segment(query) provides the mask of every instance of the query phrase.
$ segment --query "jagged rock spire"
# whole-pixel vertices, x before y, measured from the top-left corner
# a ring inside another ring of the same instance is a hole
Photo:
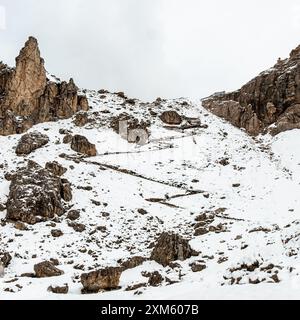
[[[44,92],[46,87],[46,71],[44,65],[44,60],[41,58],[37,40],[33,37],[30,37],[20,52],[19,56],[16,59],[16,66],[9,79],[6,86],[6,93],[5,107],[11,109],[17,109],[19,116],[27,116],[32,113],[33,109],[37,107],[38,99]]]
[[[0,68],[0,135],[6,135],[25,132],[35,124],[47,121],[53,121],[62,118],[68,118],[74,115],[78,111],[83,110],[88,111],[88,102],[86,97],[78,95],[78,89],[73,80],[58,83],[49,81],[47,79],[44,61],[41,57],[37,39],[30,37],[16,59],[16,67],[11,69],[1,63]]]

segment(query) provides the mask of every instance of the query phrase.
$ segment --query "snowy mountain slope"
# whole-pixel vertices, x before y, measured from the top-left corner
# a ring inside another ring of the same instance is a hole
[[[5,174],[25,165],[30,158],[43,166],[49,161],[57,161],[69,170],[64,175],[72,184],[73,192],[72,209],[80,210],[79,222],[87,228],[82,232],[75,232],[68,224],[67,219],[63,216],[54,220],[33,225],[22,231],[15,228],[14,224],[4,222],[6,211],[0,213],[2,221],[0,240],[2,249],[12,254],[13,258],[0,281],[0,299],[44,298],[49,299],[126,299],[254,298],[299,298],[299,292],[290,288],[299,288],[299,210],[300,206],[299,191],[300,152],[297,146],[299,129],[283,133],[276,137],[266,136],[252,137],[206,111],[197,100],[185,104],[186,99],[167,100],[157,104],[145,104],[137,100],[134,106],[124,103],[124,99],[116,94],[86,91],[90,106],[89,116],[93,121],[83,127],[76,127],[72,119],[36,125],[29,132],[36,131],[49,135],[50,143],[25,157],[17,157],[14,151],[21,135],[0,137],[0,163],[3,167],[0,171],[0,203],[5,203],[9,190],[9,182],[4,179]],[[151,245],[162,231],[173,231],[189,239],[192,248],[200,252],[198,256],[179,262],[179,266],[165,268],[153,261],[146,261],[142,266],[122,272],[120,290],[86,296],[81,294],[80,275],[85,272],[108,266],[117,266],[120,262],[134,256],[149,258],[152,250]],[[108,127],[112,118],[125,111],[139,119],[151,119],[151,134],[149,143],[143,146],[129,143]],[[79,158],[69,146],[63,143],[59,129],[66,129],[86,137],[97,146],[98,156],[90,158]],[[158,116],[151,116],[150,111],[158,115],[167,110],[177,110],[182,116],[200,117],[203,127],[185,130],[172,130],[165,128]],[[39,279],[20,276],[33,271],[33,265],[51,258],[59,260],[59,268],[65,272],[61,277]],[[159,271],[165,279],[159,288],[148,286],[126,292],[127,287],[148,282],[144,272]],[[69,284],[69,294],[65,296],[52,294],[46,290],[50,285],[59,286]],[[61,229],[63,237],[53,238],[50,233],[52,229]],[[192,272],[194,264],[207,266],[200,272]],[[198,217],[204,212],[208,217],[202,226]],[[146,210],[146,214],[140,214],[140,209]]]

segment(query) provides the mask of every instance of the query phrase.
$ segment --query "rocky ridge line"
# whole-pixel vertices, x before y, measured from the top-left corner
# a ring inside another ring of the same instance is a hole
[[[214,114],[231,122],[234,126],[245,129],[251,135],[257,135],[261,133],[269,132],[273,135],[289,130],[300,128],[300,46],[299,46],[291,52],[289,58],[284,60],[279,59],[273,68],[263,72],[240,89],[231,93],[220,92],[202,100],[203,106]]]

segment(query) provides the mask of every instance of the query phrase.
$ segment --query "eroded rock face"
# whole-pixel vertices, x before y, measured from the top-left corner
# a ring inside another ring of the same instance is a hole
[[[83,288],[82,292],[85,293],[97,293],[101,291],[107,291],[117,289],[119,288],[120,277],[122,273],[122,272],[121,268],[117,268],[112,267],[100,270],[81,275],[81,282],[83,286]]]
[[[64,212],[63,200],[68,201],[73,197],[70,194],[70,186],[67,182],[67,180],[63,180],[56,176],[33,161],[29,161],[27,167],[19,169],[16,173],[9,175],[9,179],[11,182],[7,204],[7,219],[24,222],[30,224],[34,224],[44,219],[50,219],[57,215],[61,216]]]
[[[289,58],[284,60],[278,60],[274,67],[262,73],[242,87],[240,90],[230,93],[221,92],[213,95],[203,100],[203,106],[215,114],[229,121],[234,125],[240,128],[244,128],[249,134],[254,135],[264,132],[270,131],[271,135],[296,128],[300,128],[299,108],[300,100],[300,45],[292,51]],[[270,124],[274,125],[269,129]]]
[[[35,131],[30,133],[23,135],[18,144],[16,150],[16,154],[19,156],[23,155],[27,155],[31,153],[33,151],[44,146],[45,145],[49,142],[49,137],[46,135],[40,133],[40,132]]]
[[[80,135],[76,135],[72,138],[71,145],[71,149],[79,153],[89,156],[96,156],[97,154],[96,146],[94,144],[90,143],[86,137]]]
[[[277,121],[275,126],[270,128],[270,134],[275,135],[281,132],[282,132],[294,129],[300,129],[300,104],[294,104],[294,105],[288,108],[287,109],[282,115],[280,115]]]
[[[0,135],[7,135],[25,132],[35,124],[47,121],[52,121],[73,116],[76,112],[81,110],[85,111],[89,110],[87,98],[78,94],[78,89],[72,79],[68,82],[52,82],[48,80],[44,64],[44,60],[41,58],[37,40],[31,36],[16,59],[16,68],[8,68],[5,64],[0,63]]]
[[[160,118],[165,124],[172,125],[179,125],[181,124],[183,120],[181,116],[175,111],[166,111],[161,114]]]
[[[177,234],[171,233],[162,233],[157,242],[152,252],[150,260],[151,259],[164,266],[167,266],[170,262],[179,260],[184,261],[192,256],[198,254],[193,250],[192,250],[190,246],[188,241]]]

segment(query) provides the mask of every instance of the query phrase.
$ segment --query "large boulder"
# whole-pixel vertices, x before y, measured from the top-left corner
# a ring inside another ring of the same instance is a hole
[[[237,127],[245,129],[249,134],[254,135],[264,132],[269,132],[274,135],[291,129],[300,128],[299,106],[300,102],[300,46],[299,46],[291,52],[289,58],[284,60],[279,59],[273,68],[263,72],[246,84],[240,89],[230,93],[220,92],[202,100],[203,106],[215,114],[227,120]]]
[[[96,156],[97,154],[96,146],[94,144],[90,143],[86,137],[80,135],[76,135],[72,138],[71,145],[71,149],[79,153],[89,156]]]
[[[42,134],[38,131],[34,131],[34,132],[29,133],[22,136],[22,137],[19,141],[16,150],[16,154],[19,156],[23,155],[27,155],[31,153],[33,151],[44,146],[45,145],[49,142],[49,139],[47,135]]]
[[[9,175],[9,180],[11,181],[7,204],[7,219],[24,222],[30,224],[34,224],[42,220],[54,218],[57,215],[62,215],[65,211],[63,203],[63,200],[68,201],[70,200],[70,185],[64,180],[45,169],[33,161],[29,161],[27,167],[19,169],[16,173]]]
[[[64,272],[56,267],[52,262],[48,261],[44,261],[34,266],[35,276],[38,278],[43,278],[54,277],[62,275]]]
[[[165,266],[169,265],[169,263],[178,260],[183,261],[197,254],[190,246],[188,241],[177,234],[164,232],[160,236],[157,241],[151,255],[150,259],[153,260],[162,265]]]
[[[166,111],[161,114],[160,118],[165,124],[172,125],[179,125],[181,124],[183,120],[181,116],[175,111]]]
[[[122,269],[117,267],[111,267],[107,268],[81,275],[81,282],[83,286],[82,293],[97,293],[101,291],[107,291],[114,290],[119,288],[120,277],[122,273]]]
[[[16,59],[16,68],[10,68],[0,62],[0,135],[8,135],[18,133],[23,133],[29,129],[35,124],[43,122],[72,117],[77,112],[82,110],[86,112],[89,108],[86,96],[80,95],[78,89],[71,78],[69,82],[52,81],[48,79],[44,64],[44,60],[41,57],[37,39],[30,37]]]

